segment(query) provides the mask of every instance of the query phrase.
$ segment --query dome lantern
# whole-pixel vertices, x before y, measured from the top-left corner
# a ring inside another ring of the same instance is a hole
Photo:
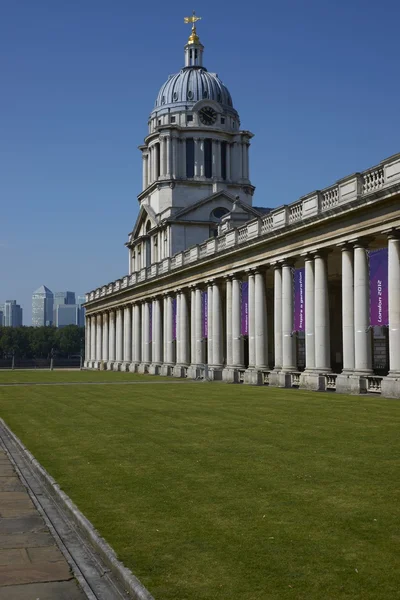
[[[196,15],[194,10],[192,16],[183,18],[185,23],[192,23],[191,35],[190,35],[187,43],[185,46],[185,67],[202,67],[202,59],[204,47],[201,43],[198,35],[197,34],[195,23],[202,18]]]

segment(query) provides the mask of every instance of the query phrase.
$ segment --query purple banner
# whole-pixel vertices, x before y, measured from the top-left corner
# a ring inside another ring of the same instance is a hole
[[[176,297],[172,299],[172,321],[173,319],[172,328],[172,339],[176,341],[177,333],[177,301]]]
[[[151,301],[149,304],[149,342],[152,342],[152,324],[153,310],[153,306]]]
[[[378,250],[369,252],[370,307],[370,326],[383,326],[389,324],[388,311],[388,248]]]
[[[294,331],[305,331],[305,268],[300,269],[295,269],[294,272]]]
[[[203,291],[202,294],[201,298],[202,302],[202,337],[207,339],[208,335],[208,296],[207,291]]]
[[[248,336],[248,295],[249,297],[248,290],[248,282],[242,282],[241,285],[241,335]]]

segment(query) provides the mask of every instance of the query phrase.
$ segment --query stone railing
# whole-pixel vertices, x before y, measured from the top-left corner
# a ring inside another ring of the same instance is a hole
[[[362,173],[357,173],[341,180],[336,184],[321,191],[317,191],[307,195],[289,205],[285,205],[272,210],[268,215],[260,219],[253,219],[237,229],[228,229],[216,238],[211,238],[202,243],[152,265],[137,272],[86,294],[86,303],[169,272],[175,269],[222,252],[239,247],[243,244],[252,242],[277,230],[300,225],[310,217],[323,216],[325,212],[341,211],[343,206],[395,184],[400,185],[400,153],[384,161],[377,166]]]
[[[382,390],[381,389],[382,377],[378,376],[368,376],[367,379],[367,392],[370,393],[378,393],[380,394]]]

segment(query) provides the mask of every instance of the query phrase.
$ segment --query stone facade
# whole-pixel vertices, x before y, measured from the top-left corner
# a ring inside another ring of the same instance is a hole
[[[371,392],[400,399],[400,154],[389,158],[372,169],[346,177],[326,189],[309,194],[292,203],[263,213],[252,207],[247,155],[243,160],[230,163],[230,181],[242,191],[233,198],[227,182],[216,174],[214,181],[185,179],[183,170],[156,171],[160,177],[168,176],[168,201],[160,208],[162,183],[150,184],[148,165],[144,168],[144,190],[139,196],[141,212],[127,245],[130,253],[130,269],[128,275],[88,293],[86,299],[86,368],[121,370],[243,383],[353,393]],[[370,328],[368,251],[388,247],[389,297],[389,327]],[[305,332],[294,332],[293,268],[305,268]],[[206,103],[172,106],[181,116],[185,110],[195,114],[199,135],[210,136],[207,127],[199,119],[200,110],[211,103],[208,97]],[[248,284],[248,329],[244,335],[241,325],[241,290],[243,282]],[[222,206],[227,207],[216,220],[216,230],[209,232],[209,211]],[[165,158],[161,158],[162,169],[180,153],[167,143]],[[160,139],[165,129],[151,118],[150,136]],[[161,253],[146,245],[152,231],[158,248],[165,244]],[[225,94],[226,106],[218,105],[222,114],[234,115]],[[139,247],[146,253],[146,261],[131,258]],[[173,112],[160,105],[160,116],[170,119]],[[216,138],[239,133],[214,130]],[[207,294],[207,319],[202,298],[206,290]],[[152,137],[141,150],[148,155]],[[177,132],[185,137],[185,124]],[[164,84],[165,94],[175,94]],[[241,132],[240,136],[249,138],[249,133]]]

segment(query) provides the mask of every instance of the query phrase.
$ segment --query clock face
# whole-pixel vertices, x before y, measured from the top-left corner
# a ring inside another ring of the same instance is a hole
[[[202,124],[207,125],[214,125],[217,119],[217,114],[215,110],[211,107],[205,107],[202,108],[199,112],[199,117]]]

